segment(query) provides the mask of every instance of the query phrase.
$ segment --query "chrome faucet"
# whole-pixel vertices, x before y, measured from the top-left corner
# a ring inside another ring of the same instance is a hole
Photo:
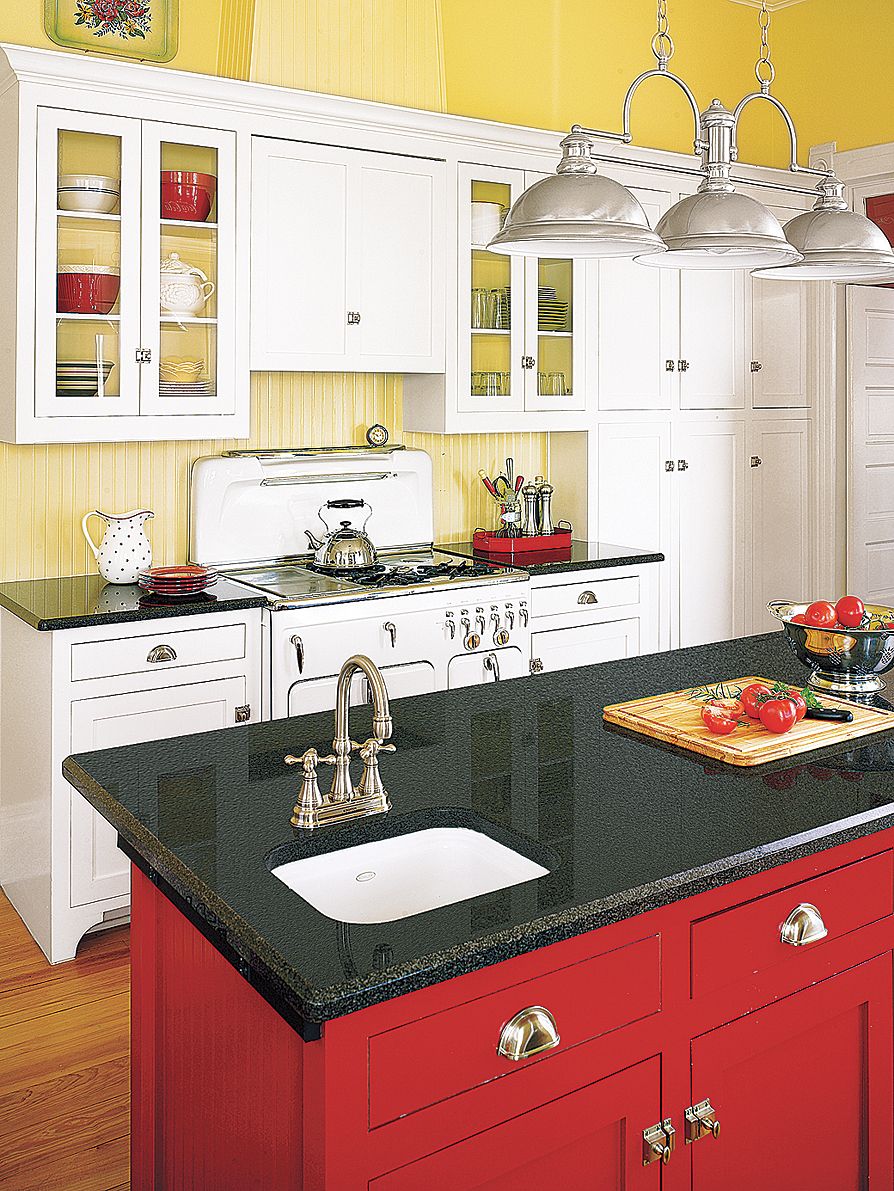
[[[346,660],[340,671],[337,684],[333,754],[322,758],[313,747],[299,757],[285,756],[285,764],[302,766],[303,776],[302,787],[291,818],[292,826],[307,829],[389,811],[390,802],[379,771],[378,760],[380,752],[395,752],[395,745],[384,743],[391,736],[393,725],[384,677],[374,663],[365,655],[355,655]],[[350,682],[357,671],[361,671],[367,679],[373,705],[373,736],[361,745],[351,739],[349,727]],[[321,763],[335,767],[335,772],[329,795],[323,796],[320,792],[315,769]],[[358,750],[364,763],[364,773],[357,787],[353,785],[350,772],[351,753]]]

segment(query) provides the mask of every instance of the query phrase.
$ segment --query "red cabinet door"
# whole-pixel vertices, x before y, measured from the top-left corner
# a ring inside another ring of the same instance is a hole
[[[696,1038],[691,1048],[693,1104],[709,1097],[721,1126],[717,1139],[707,1136],[691,1144],[694,1191],[890,1191],[894,1185],[892,1118],[892,964],[890,954],[864,963]]]
[[[554,1188],[564,1191],[659,1191],[661,1162],[642,1166],[643,1129],[658,1122],[660,1115],[660,1062],[654,1057],[475,1135],[423,1159],[371,1181],[370,1191],[507,1191],[543,1191]]]

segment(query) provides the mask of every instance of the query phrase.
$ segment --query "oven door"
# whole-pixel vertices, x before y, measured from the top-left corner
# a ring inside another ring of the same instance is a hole
[[[430,662],[416,662],[408,664],[380,667],[390,700],[433,692],[436,688],[435,669]],[[332,711],[335,707],[338,675],[331,675],[326,677],[295,682],[288,691],[288,713],[290,717],[321,711]],[[363,674],[358,672],[354,675],[351,686],[350,704],[355,706],[370,702],[367,680]]]
[[[455,657],[450,660],[448,667],[448,689],[491,683],[496,681],[527,676],[529,672],[529,657],[516,647],[506,647]]]

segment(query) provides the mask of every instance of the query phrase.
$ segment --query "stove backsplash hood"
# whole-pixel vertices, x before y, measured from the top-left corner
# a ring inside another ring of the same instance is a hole
[[[383,448],[355,448],[236,451],[197,459],[192,466],[190,493],[190,560],[206,565],[222,566],[309,556],[305,529],[319,536],[322,526],[317,512],[329,499],[363,499],[373,508],[366,530],[378,551],[433,543],[432,461],[426,452],[399,447]]]

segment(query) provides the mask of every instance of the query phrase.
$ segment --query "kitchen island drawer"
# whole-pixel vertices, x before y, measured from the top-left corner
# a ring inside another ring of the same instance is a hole
[[[570,1048],[660,1011],[660,936],[654,935],[599,955],[370,1037],[368,1043],[369,1079],[369,1126],[375,1128],[485,1084],[528,1068]],[[555,1020],[558,1044],[516,1061],[497,1053],[507,1025],[519,1014],[534,1007],[546,1008]]]
[[[536,618],[577,613],[584,619],[608,609],[637,605],[641,602],[640,580],[637,574],[609,579],[589,579],[585,581],[544,585],[532,584],[531,599],[531,615]]]
[[[71,647],[71,681],[83,681],[149,671],[167,671],[201,664],[243,659],[246,655],[246,627],[243,622],[204,628],[175,631],[165,628],[157,628],[150,634],[123,636],[115,639],[74,643]]]
[[[770,972],[778,974],[781,966],[807,965],[811,953],[824,947],[826,943],[894,913],[894,852],[886,851],[692,923],[692,996],[704,995],[734,982],[749,983]]]

